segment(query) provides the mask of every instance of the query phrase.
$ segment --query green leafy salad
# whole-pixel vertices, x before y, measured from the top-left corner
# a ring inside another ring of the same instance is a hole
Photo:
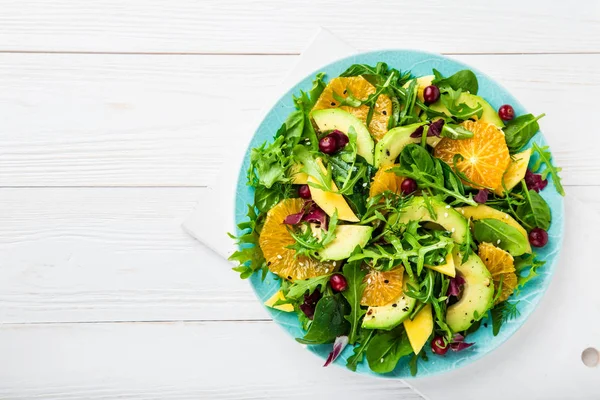
[[[545,263],[536,258],[536,249],[547,246],[552,217],[549,205],[540,194],[550,179],[558,192],[565,194],[548,148],[528,143],[538,131],[541,115],[516,115],[511,104],[495,109],[479,95],[476,74],[466,69],[446,77],[434,69],[431,76],[416,77],[380,63],[374,66],[355,64],[329,82],[322,73],[316,76],[311,90],[294,97],[295,109],[275,134],[273,140],[251,150],[247,184],[254,188],[254,203],[249,205],[247,222],[240,224],[239,249],[232,257],[242,278],[270,272],[278,276],[282,287],[264,304],[281,312],[296,313],[306,334],[296,340],[307,345],[333,344],[325,366],[334,361],[347,345],[355,349],[346,366],[352,370],[365,361],[374,373],[390,373],[405,356],[412,375],[416,375],[418,358],[443,357],[449,351],[464,351],[473,345],[468,336],[488,323],[496,336],[505,322],[519,315],[517,295],[520,289],[536,276]]]

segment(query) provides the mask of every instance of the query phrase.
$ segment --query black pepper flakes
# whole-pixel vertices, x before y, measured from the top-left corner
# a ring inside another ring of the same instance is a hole
[[[386,156],[390,157],[389,156],[391,155],[389,150],[387,148],[386,151]]]
[[[391,305],[393,306],[391,307],[397,307],[397,304],[395,303]]]
[[[335,102],[331,102],[331,106],[335,106],[337,104]]]
[[[382,111],[383,116],[384,115],[387,115],[387,111],[383,110],[385,111]]]
[[[387,284],[389,283],[389,280],[386,279],[385,281],[384,279],[384,283]]]

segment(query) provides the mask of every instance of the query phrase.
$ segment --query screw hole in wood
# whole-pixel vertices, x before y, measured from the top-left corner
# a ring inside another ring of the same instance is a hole
[[[600,361],[600,353],[596,348],[590,347],[589,347],[582,352],[582,356],[581,356],[583,364],[590,368],[598,366],[598,365]]]

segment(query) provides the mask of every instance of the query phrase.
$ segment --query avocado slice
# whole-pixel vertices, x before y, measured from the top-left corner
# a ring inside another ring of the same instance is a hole
[[[389,130],[381,140],[377,144],[375,148],[375,167],[380,168],[393,164],[405,146],[409,144],[419,142],[421,138],[411,138],[410,135],[414,133],[416,129],[426,124],[424,123],[416,123],[414,124],[399,127]]]
[[[480,120],[494,125],[500,129],[504,127],[504,124],[498,115],[497,111],[485,100],[479,96],[464,92],[459,95],[458,103],[464,103],[471,107],[475,107],[479,103],[483,108],[483,113]],[[448,109],[443,104],[441,100],[437,101],[429,106],[432,110],[444,113],[450,116]]]
[[[357,154],[364,158],[369,164],[373,165],[373,160],[374,142],[366,126],[355,116],[341,109],[334,108],[332,109],[315,110],[310,114],[317,127],[321,132],[325,132],[334,130],[338,130],[348,135],[349,128],[353,127],[356,132]]]
[[[369,307],[362,323],[362,328],[371,329],[391,330],[392,329],[408,319],[416,304],[416,299],[409,297],[403,292],[398,298],[388,305],[376,307]],[[409,277],[405,273],[404,277],[405,287],[406,290],[406,285],[409,281]]]
[[[322,260],[341,260],[349,257],[357,246],[364,247],[371,237],[374,228],[370,226],[354,225],[338,225],[335,230],[335,239],[319,252],[319,255]]]
[[[456,243],[461,244],[468,241],[470,233],[468,221],[462,214],[458,212],[442,201],[431,198],[429,201],[437,217],[435,218],[431,216],[427,208],[423,197],[417,196],[411,199],[405,207],[397,214],[390,216],[389,220],[391,224],[398,222],[403,223],[407,223],[411,221],[428,221],[436,223],[451,233],[452,238]]]
[[[479,257],[472,253],[468,258],[466,262],[456,268],[465,281],[462,296],[458,302],[448,307],[446,317],[446,322],[451,329],[455,332],[463,331],[469,328],[476,320],[482,318],[492,305],[494,294],[494,286],[491,275]]]
[[[352,222],[358,222],[359,220],[348,204],[343,195],[337,192],[338,190],[337,186],[332,181],[332,186],[333,192],[324,191],[316,187],[311,187],[310,190],[313,201],[330,216],[333,216],[336,211],[340,220]],[[319,180],[315,177],[309,175],[306,182],[318,184]],[[326,168],[320,159],[316,160],[321,170],[325,172]]]

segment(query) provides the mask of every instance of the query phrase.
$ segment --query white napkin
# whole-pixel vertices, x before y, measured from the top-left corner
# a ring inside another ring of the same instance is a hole
[[[228,258],[235,250],[234,242],[227,236],[227,232],[235,232],[234,211],[238,176],[245,152],[254,133],[273,104],[295,84],[309,74],[321,67],[336,60],[356,53],[355,49],[334,36],[328,31],[321,28],[311,41],[310,45],[303,51],[297,63],[281,84],[268,97],[266,107],[250,129],[243,127],[245,134],[237,138],[233,148],[228,149],[227,161],[223,166],[216,181],[208,188],[208,192],[200,199],[195,209],[184,223],[183,228],[192,236],[222,256]]]
[[[572,197],[566,197],[566,229],[562,256],[552,283],[537,309],[522,328],[500,348],[482,359],[455,371],[436,377],[404,381],[429,400],[580,399],[600,399],[600,366],[595,368],[586,367],[581,360],[582,352],[589,347],[600,349],[600,291],[595,291],[600,278],[600,272],[595,259],[595,248],[600,239],[597,229],[600,224],[600,218],[594,210]],[[225,258],[235,250],[233,241],[227,237],[226,232],[234,232],[234,205],[238,174],[246,148],[256,128],[268,110],[263,112],[253,128],[248,130],[228,158],[216,182],[199,201],[195,210],[184,223],[183,228],[198,240]],[[322,28],[301,56],[296,66],[270,98],[268,107],[298,81],[321,66],[357,52]]]

